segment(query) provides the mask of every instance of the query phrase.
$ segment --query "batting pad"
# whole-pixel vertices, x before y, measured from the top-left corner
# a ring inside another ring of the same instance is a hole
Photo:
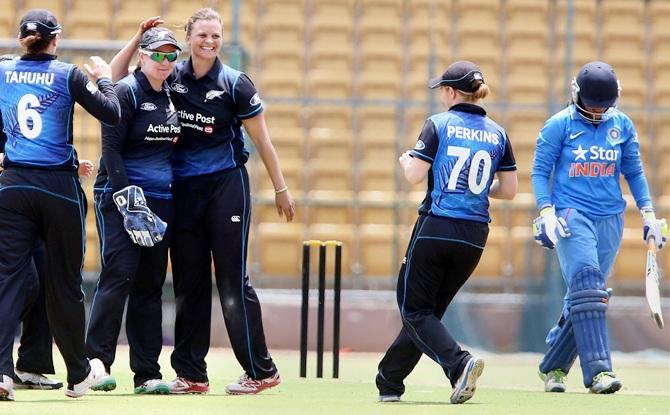
[[[539,370],[543,373],[547,373],[552,370],[560,369],[567,374],[572,366],[577,355],[577,348],[574,335],[572,322],[568,319],[563,321],[560,325],[560,329],[556,337],[544,357],[539,366]]]
[[[574,336],[582,369],[584,386],[589,387],[592,383],[593,377],[600,372],[608,372],[612,370],[606,319],[606,313],[608,306],[609,295],[604,288],[604,280],[599,270],[592,268],[585,268],[572,278],[569,297],[569,319],[572,323]]]

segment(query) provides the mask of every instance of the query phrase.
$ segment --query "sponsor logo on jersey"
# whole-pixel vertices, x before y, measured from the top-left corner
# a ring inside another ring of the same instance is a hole
[[[482,142],[486,142],[490,144],[496,145],[500,143],[500,138],[498,133],[484,130],[473,129],[466,127],[449,125],[447,128],[447,134],[449,137],[453,137],[461,139],[465,139],[473,141]]]
[[[207,92],[205,98],[205,102],[207,102],[209,100],[214,100],[214,99],[222,96],[225,92],[226,91],[220,90],[211,90]]]
[[[584,134],[584,131],[581,131],[576,133],[572,133],[569,135],[569,139],[572,140],[576,139],[577,138],[581,135]]]
[[[188,93],[188,88],[185,86],[181,84],[175,82],[170,85],[170,87],[171,89],[176,92],[181,94],[185,94]]]
[[[92,82],[88,81],[85,87],[86,87],[87,91],[88,91],[92,94],[96,94],[95,93],[97,90],[96,86],[95,85],[94,86]]]
[[[425,144],[422,140],[418,140],[414,148],[414,149],[419,151],[425,149]]]
[[[240,216],[238,215],[233,215],[235,216],[231,216],[231,222],[238,223],[241,221]]]
[[[204,127],[203,131],[207,134],[212,134],[214,130],[213,126],[209,125],[208,125]]]
[[[622,136],[622,132],[619,129],[615,128],[611,128],[607,131],[607,135],[606,137],[608,142],[613,146],[620,144],[624,141]]]
[[[193,113],[183,110],[179,110],[177,113],[179,118],[182,120],[199,122],[205,124],[215,124],[215,116],[211,116],[207,117],[202,114],[198,113]]]
[[[580,144],[578,148],[572,151],[575,156],[575,161],[570,164],[569,177],[606,177],[615,175],[616,163],[619,154],[619,150],[613,149],[607,149],[595,145],[588,148],[583,148]],[[583,163],[578,161],[583,159]]]
[[[262,103],[258,93],[256,93],[251,97],[250,101],[250,105],[252,106],[256,106]]]
[[[140,105],[140,109],[146,111],[153,111],[157,109],[157,106],[154,104],[150,102],[145,102]]]

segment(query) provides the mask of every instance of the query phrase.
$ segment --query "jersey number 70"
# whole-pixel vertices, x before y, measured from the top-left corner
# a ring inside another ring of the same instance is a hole
[[[447,187],[448,191],[455,191],[462,174],[467,168],[467,184],[470,191],[474,194],[480,194],[486,187],[491,174],[491,168],[492,162],[490,153],[484,150],[478,150],[470,159],[471,149],[467,147],[453,146],[447,146],[447,155],[457,157],[449,173],[449,177]]]

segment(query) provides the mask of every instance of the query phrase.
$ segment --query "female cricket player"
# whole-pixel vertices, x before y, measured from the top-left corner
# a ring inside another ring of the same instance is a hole
[[[624,174],[644,221],[643,239],[647,242],[653,237],[659,250],[665,245],[667,231],[666,221],[656,219],[640,157],[638,137],[632,121],[616,108],[620,92],[620,85],[612,66],[596,60],[583,66],[572,82],[572,103],[550,118],[539,133],[531,177],[540,216],[533,223],[534,239],[545,248],[556,249],[563,277],[567,287],[562,314],[558,324],[548,333],[547,342],[550,347],[539,366],[539,371],[547,392],[565,392],[565,377],[579,354],[584,386],[593,393],[604,394],[617,392],[623,384],[613,372],[608,341],[606,318],[609,296],[606,290],[606,279],[613,266],[622,236],[625,204],[620,187],[620,175]]]
[[[97,89],[76,66],[58,61],[55,56],[61,27],[52,13],[44,9],[31,9],[20,20],[18,39],[25,52],[20,59],[0,62],[0,110],[2,123],[0,135],[6,135],[4,171],[0,177],[0,315],[4,316],[0,329],[0,400],[14,400],[12,348],[19,321],[25,289],[24,278],[36,241],[40,238],[44,241],[49,271],[46,276],[45,293],[48,319],[55,339],[67,367],[67,386],[64,393],[70,397],[82,397],[100,373],[101,361],[87,361],[84,344],[85,316],[81,271],[84,253],[86,200],[77,177],[78,161],[72,138],[72,120],[74,103],[78,102],[95,117],[108,124],[116,124],[119,120],[119,102],[110,80],[110,68],[101,58],[94,58],[92,67],[85,65],[86,72],[97,82]]]
[[[171,361],[177,376],[171,387],[171,393],[207,393],[209,386],[205,357],[209,349],[211,314],[211,269],[212,261],[224,319],[234,353],[244,371],[238,381],[225,386],[228,394],[255,394],[280,384],[280,377],[265,342],[260,303],[247,273],[246,262],[251,205],[248,175],[245,166],[249,153],[244,144],[242,126],[252,140],[275,187],[275,202],[278,213],[289,221],[294,218],[295,204],[283,177],[276,152],[271,142],[263,114],[264,106],[254,85],[247,75],[222,63],[218,57],[222,43],[223,26],[219,13],[205,7],[193,13],[185,26],[186,38],[191,54],[190,59],[178,63],[169,79],[172,97],[182,125],[181,135],[173,158],[175,214],[170,252],[176,298],[175,345]],[[113,74],[125,73],[142,30],[161,21],[149,19],[130,42],[112,61]]]
[[[397,402],[406,389],[403,383],[424,353],[440,365],[452,385],[451,404],[463,403],[472,397],[485,362],[462,349],[440,321],[449,304],[477,266],[488,237],[489,198],[513,199],[517,191],[516,166],[511,144],[504,129],[486,116],[486,112],[478,103],[488,95],[489,89],[479,68],[471,62],[460,61],[452,63],[443,74],[429,82],[429,88],[439,88],[441,101],[448,110],[428,118],[414,148],[404,153],[399,160],[407,180],[414,185],[428,176],[428,186],[398,278],[397,296],[403,327],[379,364],[376,380],[380,402]]]
[[[97,230],[101,243],[102,269],[96,286],[87,333],[86,344],[89,358],[98,358],[105,364],[106,374],[91,389],[109,391],[116,388],[116,379],[109,374],[113,363],[125,305],[127,299],[126,329],[130,351],[130,365],[134,375],[134,394],[169,394],[169,385],[162,378],[158,361],[163,342],[162,331],[162,292],[167,270],[169,241],[174,209],[171,188],[173,180],[171,160],[181,128],[166,81],[175,65],[181,50],[173,33],[169,29],[153,28],[143,33],[139,43],[139,68],[115,85],[121,108],[121,122],[116,126],[102,126],[102,160],[94,188]],[[138,221],[146,226],[144,235],[129,230],[130,216],[132,211],[140,211]]]

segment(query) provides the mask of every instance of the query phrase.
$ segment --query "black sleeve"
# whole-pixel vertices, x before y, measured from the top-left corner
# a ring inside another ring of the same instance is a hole
[[[6,135],[4,132],[4,128],[1,111],[0,114],[0,153],[4,153],[4,150],[7,139]]]
[[[110,79],[102,78],[97,81],[98,89],[93,85],[82,71],[75,67],[73,70],[69,80],[69,86],[72,96],[76,102],[80,104],[84,109],[103,123],[113,125],[119,123],[120,113],[119,102]]]
[[[434,124],[429,118],[425,123],[415,146],[411,151],[410,155],[425,161],[431,164],[434,162],[439,144],[439,138]]]
[[[241,73],[235,83],[235,88],[233,92],[233,97],[236,107],[236,116],[241,120],[251,118],[260,113],[263,109],[263,104],[253,83],[246,74]]]
[[[499,165],[497,171],[515,171],[517,170],[515,158],[513,152],[511,143],[508,136],[506,134],[505,139],[505,147],[503,156]]]
[[[126,135],[131,124],[136,104],[134,95],[130,87],[124,83],[118,83],[114,88],[118,96],[121,109],[121,122],[115,125],[102,124],[102,162],[104,163],[113,191],[119,190],[129,185],[129,181],[127,175],[124,162],[122,156],[122,152]]]

